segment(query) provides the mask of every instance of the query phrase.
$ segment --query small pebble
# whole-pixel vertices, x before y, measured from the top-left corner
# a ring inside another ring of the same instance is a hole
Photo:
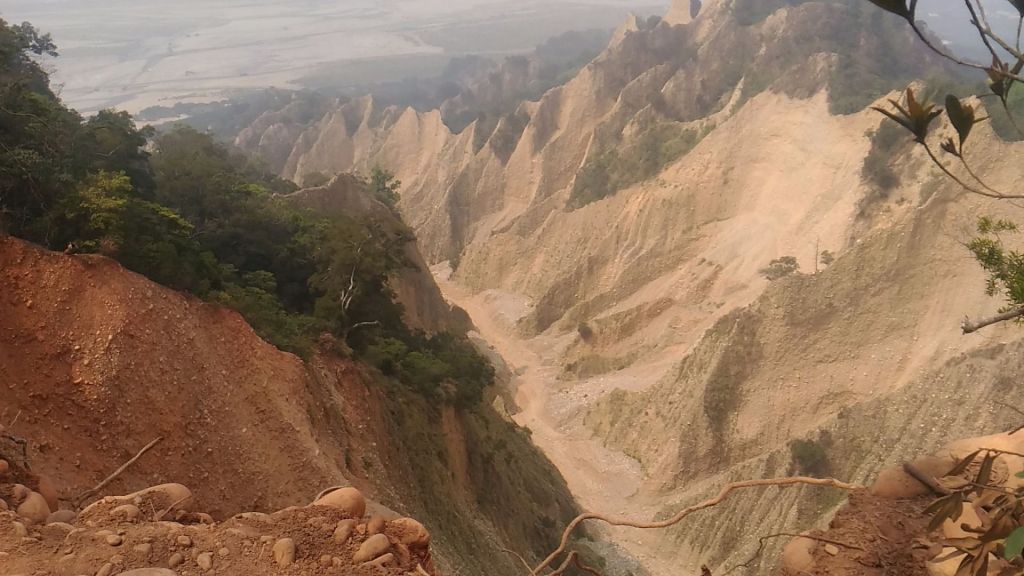
[[[386,554],[389,550],[391,546],[390,542],[386,535],[381,534],[377,534],[370,537],[362,544],[353,557],[354,562],[358,563],[362,563],[374,560]]]
[[[114,534],[106,536],[105,540],[108,545],[113,546],[120,546],[123,542],[123,537],[117,534]]]
[[[173,553],[170,557],[168,561],[169,566],[173,568],[179,566],[184,562],[184,558],[182,554],[178,553]]]
[[[207,571],[211,570],[213,566],[213,554],[209,552],[205,552],[198,555],[196,559],[197,564],[202,570]]]
[[[284,538],[279,540],[274,544],[273,553],[275,560],[279,566],[284,567],[288,566],[295,562],[296,549],[294,541],[290,538]]]
[[[372,535],[383,533],[386,523],[385,519],[382,516],[376,515],[371,518],[367,524],[367,534]]]
[[[357,524],[355,520],[347,519],[339,522],[334,532],[333,538],[336,543],[342,544],[348,541],[355,529]]]
[[[186,535],[181,535],[176,538],[176,541],[179,546],[188,547],[192,546],[192,541],[190,537]]]

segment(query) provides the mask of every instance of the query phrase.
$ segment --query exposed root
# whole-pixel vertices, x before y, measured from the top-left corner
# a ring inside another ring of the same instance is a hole
[[[182,498],[174,502],[170,506],[163,510],[157,513],[153,516],[154,521],[158,522],[163,520],[163,518],[175,508],[179,505],[193,497],[190,493],[189,495]]]
[[[163,437],[158,437],[143,448],[132,458],[126,462],[113,473],[93,488],[86,491],[77,496],[74,500],[74,507],[78,510],[86,500],[98,494],[104,488],[112,482],[145,454],[163,440]]]
[[[849,544],[825,538],[807,535],[782,532],[762,536],[759,540],[759,547],[753,556],[745,562],[734,566],[721,575],[725,576],[740,568],[749,568],[763,553],[768,540],[779,537],[786,536],[794,538],[802,538],[825,543],[849,549],[861,551],[866,551],[862,547]]]
[[[559,547],[530,572],[530,576],[538,576],[566,551],[571,535],[579,525],[588,520],[597,520],[612,526],[629,527],[644,529],[659,529],[673,526],[695,512],[718,505],[728,497],[735,490],[755,487],[805,485],[832,487],[845,490],[856,490],[864,487],[830,478],[788,477],[786,478],[751,480],[729,483],[715,497],[684,509],[668,519],[659,521],[647,522],[621,518],[616,518],[594,513],[583,513],[576,517],[565,529]],[[553,574],[560,574],[571,560],[575,554],[574,551]]]

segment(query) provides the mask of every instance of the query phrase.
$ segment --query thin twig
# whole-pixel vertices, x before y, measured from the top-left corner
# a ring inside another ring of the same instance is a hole
[[[1008,408],[1015,412],[1019,415],[1024,416],[1024,410],[1021,409],[1011,404],[1005,402],[999,401],[995,401],[995,404]]]
[[[597,570],[585,564],[581,559],[579,555],[577,555],[574,561],[574,564],[577,569],[592,575],[593,576],[602,576]]]
[[[961,325],[963,334],[970,334],[976,332],[981,329],[991,325],[1019,318],[1024,317],[1024,307],[1015,309],[990,317],[981,319],[973,322],[969,318],[965,318]]]
[[[549,576],[560,576],[571,566],[573,562],[578,556],[578,552],[572,551],[568,556]]]
[[[931,475],[927,474],[911,463],[903,463],[903,470],[916,480],[931,490],[935,494],[941,496],[949,495],[951,491],[940,485]]]
[[[147,452],[163,440],[163,437],[158,437],[143,448],[132,458],[125,463],[109,476],[93,488],[84,492],[77,497],[74,502],[75,508],[79,508],[84,501],[94,496],[124,472]]]
[[[1000,401],[996,401],[995,403],[1010,409],[1022,416],[1024,416],[1024,410],[1022,410],[1013,405]],[[1024,423],[1014,429],[1007,434],[1012,435],[1024,430]]]
[[[988,21],[986,12],[983,4],[978,1],[977,6],[983,26],[982,35],[990,38],[1017,60],[1024,60],[1024,55],[1018,50],[1011,46],[1003,39],[992,31],[991,27]],[[1014,78],[1018,81],[1023,81],[1019,78]],[[1006,77],[1012,77],[1008,73]]]
[[[972,17],[971,22],[977,29],[982,40],[982,41],[992,56],[994,62],[1001,62],[1001,59],[995,49],[990,42],[982,26],[971,0],[964,0],[968,10]]]
[[[180,504],[192,498],[192,493],[186,496],[181,498],[170,505],[170,506],[156,514],[154,514],[154,522],[159,522],[169,513],[176,507]]]
[[[992,453],[1011,456],[1019,457],[1024,458],[1024,454],[1016,452],[1008,451],[999,449],[985,448],[981,448],[980,450]]]
[[[979,177],[971,167],[964,156],[962,150],[957,156],[960,160],[962,165],[970,176],[985,189],[993,194],[1001,197],[1006,195],[994,189]]]
[[[1015,496],[1017,493],[1000,487],[988,484],[983,484],[971,481],[967,481],[967,485],[987,490],[991,490],[997,492],[1008,495]]]
[[[1016,38],[1016,48],[1019,52],[1021,48],[1021,41],[1022,25],[1024,25],[1024,15],[1021,15],[1018,21],[1018,24]]]
[[[516,552],[512,550],[506,548],[502,548],[503,551],[507,553],[516,557],[522,564],[526,569],[528,571],[533,570],[529,564],[525,559],[525,558]]]
[[[962,66],[987,72],[991,69],[989,66],[974,63],[962,60],[935,46],[923,31],[912,20],[908,20],[912,29],[925,45],[929,49],[943,58]],[[999,72],[1005,77],[1020,82],[1024,82],[1024,78],[1007,70],[1006,72]]]
[[[533,569],[529,576],[537,576],[554,562],[556,558],[565,552],[572,534],[579,525],[588,520],[597,520],[613,526],[631,527],[642,529],[654,529],[665,528],[677,524],[692,513],[718,505],[734,491],[740,489],[771,486],[783,487],[797,485],[807,485],[831,487],[847,490],[856,490],[864,487],[858,485],[847,483],[831,478],[788,477],[784,478],[751,480],[729,483],[723,487],[719,494],[715,497],[684,509],[668,519],[650,522],[610,517],[594,513],[584,513],[577,516],[564,530],[560,544],[546,559]]]
[[[725,576],[740,568],[748,568],[760,557],[764,550],[769,539],[785,536],[796,538],[801,538],[834,545],[852,550],[865,551],[864,548],[857,546],[825,538],[801,534],[797,534],[783,532],[762,536],[759,540],[759,547],[753,556],[745,562],[734,566],[721,575]]]
[[[547,576],[561,576],[570,567],[575,566],[576,568],[593,576],[602,576],[602,574],[595,569],[583,563],[578,552],[573,550],[559,568]]]
[[[1015,195],[995,194],[972,187],[950,171],[938,158],[927,142],[921,142],[929,157],[935,165],[939,167],[944,173],[963,188],[968,191],[985,197],[997,199],[1024,199],[1024,195]]]

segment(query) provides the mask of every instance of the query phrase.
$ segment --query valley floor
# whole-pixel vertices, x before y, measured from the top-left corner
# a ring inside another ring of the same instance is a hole
[[[560,368],[552,358],[559,343],[544,335],[527,341],[515,335],[514,324],[518,317],[516,310],[522,308],[516,296],[493,291],[471,294],[447,277],[445,271],[435,270],[435,278],[446,298],[469,314],[480,335],[506,362],[513,375],[510,384],[518,410],[513,417],[519,425],[530,430],[533,441],[559,469],[575,497],[585,511],[646,520],[652,519],[661,506],[647,498],[643,489],[643,473],[639,462],[617,451],[608,448],[586,428],[578,416],[585,406],[600,397],[586,381],[564,381],[557,378]],[[601,527],[599,533],[623,551],[653,576],[678,574],[678,567],[659,560],[654,535],[635,529]]]

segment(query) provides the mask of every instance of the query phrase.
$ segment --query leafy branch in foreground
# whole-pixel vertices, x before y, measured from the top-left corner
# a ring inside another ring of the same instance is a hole
[[[984,181],[968,159],[966,147],[975,125],[989,119],[979,115],[974,105],[950,93],[944,98],[945,109],[920,98],[908,87],[903,101],[889,100],[891,108],[873,108],[909,132],[916,144],[921,146],[932,163],[965,191],[987,198],[1004,201],[1024,199],[1024,194],[1010,193],[996,189]],[[1016,13],[1018,22],[1016,39],[1012,42],[994,32],[989,22],[985,4],[980,0],[963,0],[976,34],[991,57],[991,64],[981,64],[965,60],[938,46],[917,21],[919,0],[867,0],[880,8],[905,20],[928,49],[963,67],[983,71],[987,78],[989,94],[984,95],[998,100],[1017,133],[1024,139],[1024,133],[1014,118],[1009,102],[1018,85],[1024,82],[1024,53],[1021,49],[1021,34],[1024,29],[1024,0],[1005,0]],[[1019,320],[1024,316],[1024,256],[1005,247],[998,233],[1016,231],[1016,227],[1009,221],[984,218],[979,222],[978,235],[966,245],[988,274],[987,293],[992,296],[1002,293],[1007,302],[998,314],[978,320],[965,319],[960,326],[965,335],[998,323]],[[954,160],[952,167],[943,162],[930,140],[934,121],[944,116],[956,135],[941,139],[939,149]]]
[[[1004,485],[1007,478],[1000,476],[997,458],[1004,455],[1020,457],[1024,455],[997,449],[982,448],[961,459],[938,483],[946,494],[934,501],[925,511],[932,515],[929,525],[929,531],[937,530],[947,521],[956,524],[967,536],[941,539],[938,543],[951,551],[932,560],[938,562],[961,558],[955,573],[961,576],[985,576],[993,570],[1001,576],[1024,576],[1024,487],[1009,488]],[[972,507],[976,514],[977,526],[961,521],[966,507]],[[1018,473],[1017,478],[1024,477],[1024,473]]]

